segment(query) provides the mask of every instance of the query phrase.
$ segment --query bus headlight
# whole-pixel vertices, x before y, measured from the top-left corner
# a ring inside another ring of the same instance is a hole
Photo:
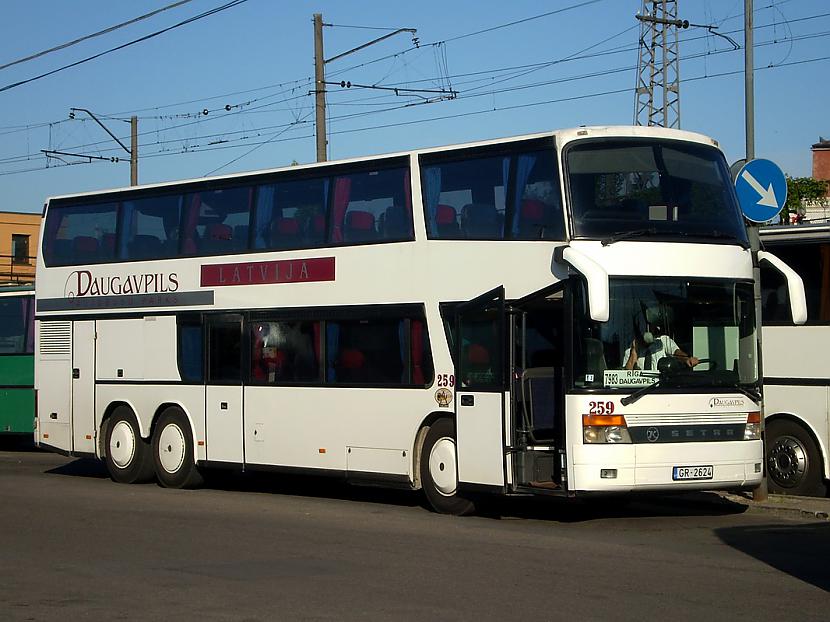
[[[632,442],[624,417],[620,415],[583,415],[583,442],[592,444],[601,443],[616,444]]]
[[[744,440],[759,440],[761,437],[761,423],[760,412],[749,412],[747,418],[747,422],[745,427]]]

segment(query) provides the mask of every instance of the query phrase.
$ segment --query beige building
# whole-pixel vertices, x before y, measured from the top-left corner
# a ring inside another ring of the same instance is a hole
[[[35,276],[35,261],[37,255],[41,215],[37,213],[27,213],[5,212],[0,211],[0,285],[21,284],[33,283]]]

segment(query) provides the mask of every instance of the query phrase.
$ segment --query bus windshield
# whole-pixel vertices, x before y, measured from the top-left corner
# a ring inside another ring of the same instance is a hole
[[[746,232],[732,191],[729,173],[722,154],[713,148],[695,144],[640,139],[636,140],[615,139],[580,143],[570,148],[566,156],[574,233],[575,237],[602,239],[606,244],[622,239],[645,236],[673,240],[682,237],[694,242],[707,241],[747,244]]]
[[[590,319],[584,283],[574,288],[574,388],[618,389],[628,392],[660,381],[662,386],[677,388],[707,388],[749,386],[757,384],[758,375],[752,283],[733,281],[673,278],[611,278],[610,283],[610,320],[601,324]]]

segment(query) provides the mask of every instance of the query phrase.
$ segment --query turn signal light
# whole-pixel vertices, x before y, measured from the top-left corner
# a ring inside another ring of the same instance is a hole
[[[624,416],[620,415],[583,415],[583,441],[590,444],[601,443],[616,444],[632,442]]]
[[[747,422],[745,428],[744,440],[759,440],[761,437],[761,413],[757,411],[748,413],[747,418]]]

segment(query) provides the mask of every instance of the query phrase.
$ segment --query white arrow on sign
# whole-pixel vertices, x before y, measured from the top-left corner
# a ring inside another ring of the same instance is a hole
[[[760,195],[760,198],[756,204],[778,209],[778,203],[775,196],[773,185],[770,183],[767,189],[764,189],[762,185],[745,169],[740,176]]]

